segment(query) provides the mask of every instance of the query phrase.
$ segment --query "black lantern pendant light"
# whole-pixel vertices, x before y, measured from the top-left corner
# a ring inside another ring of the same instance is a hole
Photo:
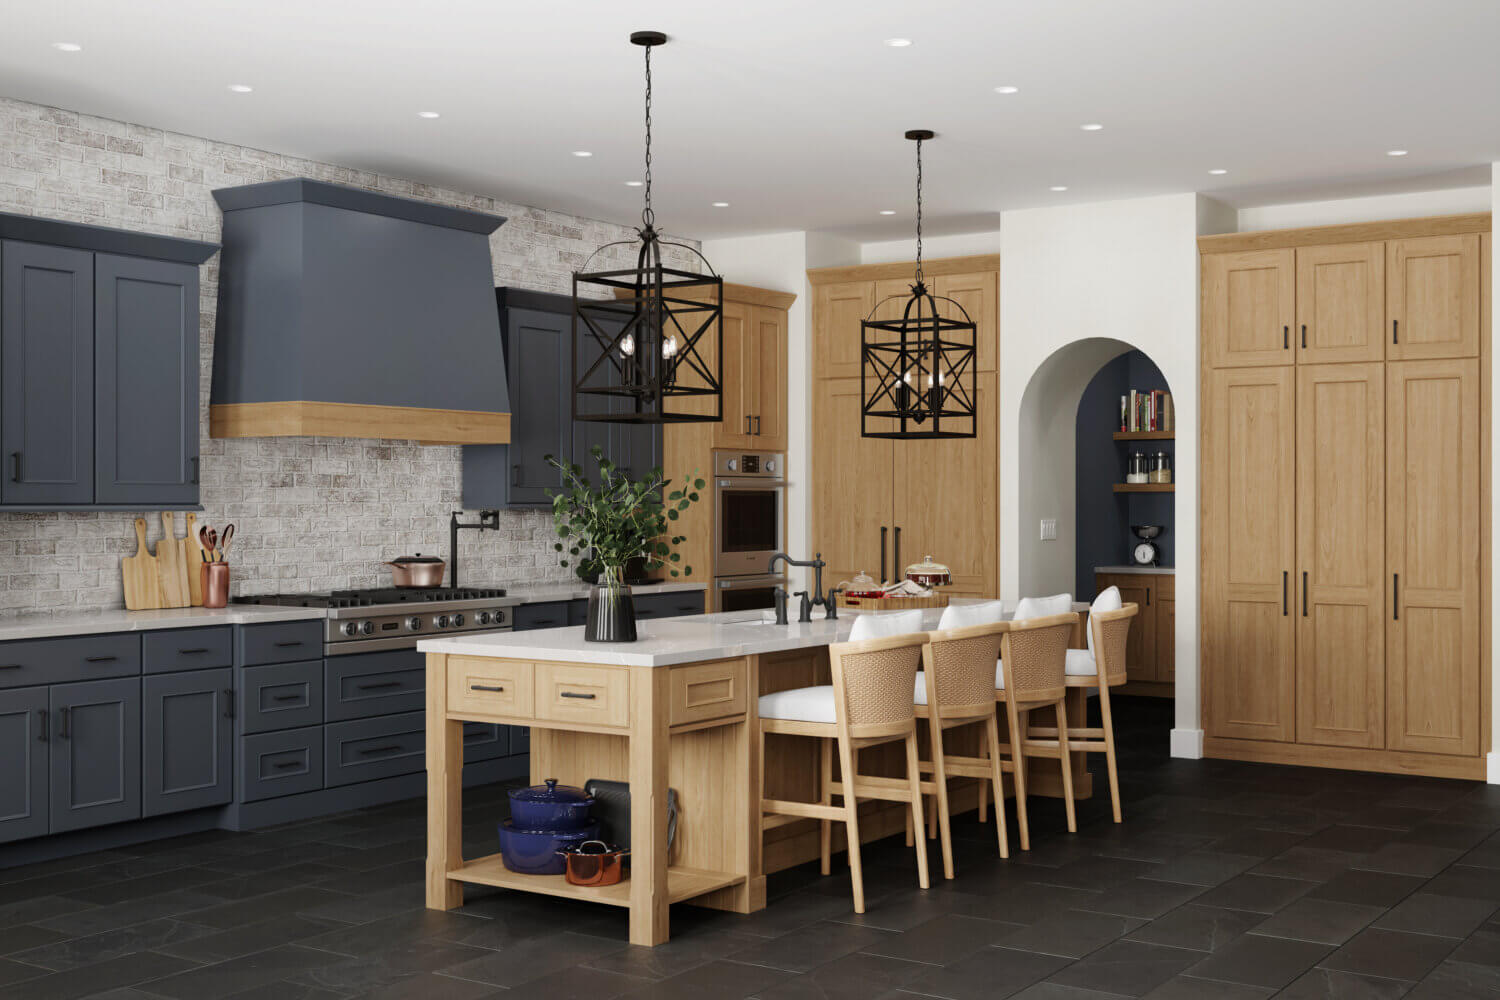
[[[611,243],[596,250],[573,280],[574,331],[572,353],[573,415],[575,420],[634,423],[715,422],[722,420],[722,280],[699,251],[687,244],[664,241],[655,227],[651,199],[651,50],[668,40],[662,32],[642,31],[631,34],[630,43],[645,47],[645,150],[644,207],[636,240]],[[613,247],[636,245],[635,268],[589,272],[594,257]],[[663,264],[664,245],[694,254],[702,261],[706,273],[689,272]]]
[[[908,439],[974,438],[978,432],[975,397],[975,361],[976,325],[960,304],[948,297],[932,295],[925,284],[922,267],[922,143],[935,137],[931,130],[909,130],[904,137],[917,143],[916,270],[909,296],[894,296],[880,302],[862,324],[862,437]],[[887,304],[905,299],[898,318],[874,319],[876,313],[893,313]]]

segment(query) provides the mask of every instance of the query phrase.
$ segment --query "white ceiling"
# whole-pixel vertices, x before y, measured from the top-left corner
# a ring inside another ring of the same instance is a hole
[[[639,214],[640,190],[622,182],[641,176],[642,51],[626,42],[632,29],[662,29],[673,41],[654,53],[656,214],[667,231],[703,238],[794,229],[830,230],[865,240],[905,237],[912,226],[913,147],[901,133],[918,126],[939,132],[925,152],[928,232],[953,233],[993,228],[1000,209],[1199,190],[1238,206],[1482,184],[1500,155],[1500,3],[1495,0],[967,0],[801,0],[622,2],[607,0],[0,0],[0,95],[378,171],[598,218],[632,222]],[[893,35],[913,39],[906,49],[882,44]],[[75,54],[53,49],[58,40],[83,45]],[[234,82],[254,86],[251,94],[229,93]]]

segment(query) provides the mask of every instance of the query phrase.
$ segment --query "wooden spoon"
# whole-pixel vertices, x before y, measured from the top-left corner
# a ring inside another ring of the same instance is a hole
[[[227,554],[230,544],[235,532],[235,525],[232,523],[225,528],[222,540],[222,544],[220,551],[219,561],[223,562],[227,560]]]

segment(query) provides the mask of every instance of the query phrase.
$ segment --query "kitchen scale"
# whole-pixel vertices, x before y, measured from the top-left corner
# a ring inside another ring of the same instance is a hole
[[[1134,547],[1132,554],[1134,564],[1141,566],[1156,566],[1159,562],[1159,550],[1152,540],[1160,536],[1163,530],[1161,525],[1132,525],[1132,531],[1140,541]]]

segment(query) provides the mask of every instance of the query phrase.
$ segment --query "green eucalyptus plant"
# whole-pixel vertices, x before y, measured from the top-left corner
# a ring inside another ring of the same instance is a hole
[[[600,472],[597,486],[586,478],[582,467],[547,455],[544,459],[562,473],[563,489],[559,492],[548,490],[558,542],[554,546],[564,568],[572,562],[581,577],[597,571],[602,584],[621,585],[627,565],[632,559],[641,558],[648,572],[668,565],[672,577],[691,576],[692,568],[683,564],[675,548],[686,536],[669,534],[671,524],[693,503],[697,502],[706,484],[701,478],[689,477],[683,487],[662,492],[671,485],[657,466],[642,480],[633,480],[605,457],[601,447],[590,449]]]

